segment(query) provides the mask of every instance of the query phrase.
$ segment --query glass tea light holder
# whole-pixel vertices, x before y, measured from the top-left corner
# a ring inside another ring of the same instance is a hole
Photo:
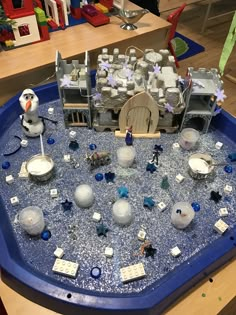
[[[41,154],[39,154],[35,155],[28,160],[26,164],[26,169],[29,174],[30,178],[37,181],[41,181],[41,182],[49,180],[53,174],[54,167],[54,163],[51,157],[48,155],[44,153],[43,141],[42,140],[42,135],[40,135]]]
[[[188,161],[189,169],[189,173],[192,178],[197,179],[205,179],[207,178],[213,173],[214,169],[215,163],[211,156],[208,154],[197,153],[192,155],[191,155]]]
[[[196,145],[200,137],[200,135],[198,131],[192,128],[186,128],[181,131],[180,136],[179,143],[182,148],[186,150],[190,150],[194,148]]]
[[[121,167],[126,168],[127,168],[131,167],[134,162],[136,156],[136,152],[134,147],[132,146],[125,146],[118,148],[117,153],[117,157],[118,163]]]
[[[35,206],[28,206],[20,211],[18,219],[19,219],[19,223],[23,230],[28,233],[28,234],[33,236],[40,235],[43,230],[44,230],[45,224],[43,213],[43,212],[39,207]]]

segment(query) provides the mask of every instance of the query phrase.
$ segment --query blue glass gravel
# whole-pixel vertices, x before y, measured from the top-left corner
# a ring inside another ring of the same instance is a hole
[[[48,241],[51,237],[51,232],[48,230],[44,230],[41,234],[41,238],[46,241]]]
[[[96,150],[97,147],[96,144],[90,144],[89,147],[90,150]]]
[[[47,142],[50,146],[51,145],[55,143],[55,140],[52,138],[50,136],[47,140]]]
[[[200,204],[196,202],[193,202],[191,205],[194,211],[196,212],[200,211]]]
[[[233,169],[231,165],[227,165],[224,167],[224,171],[227,173],[232,173]]]
[[[2,169],[8,169],[10,166],[10,162],[6,161],[5,160],[2,164]]]
[[[98,181],[98,182],[103,180],[104,177],[102,173],[97,173],[95,176],[96,181]]]
[[[74,140],[70,142],[69,147],[71,150],[76,151],[78,148],[79,150],[79,145],[77,141],[75,140]]]

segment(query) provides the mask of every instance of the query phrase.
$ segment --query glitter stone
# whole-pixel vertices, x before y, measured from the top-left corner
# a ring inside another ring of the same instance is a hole
[[[47,140],[47,142],[50,146],[51,145],[55,143],[55,140],[52,138],[50,136]]]
[[[98,182],[103,180],[104,177],[102,173],[97,173],[95,176],[96,181],[98,181]]]
[[[41,238],[46,241],[48,241],[51,237],[51,232],[48,230],[44,230],[41,234]]]
[[[224,171],[227,173],[232,173],[233,169],[231,165],[227,165],[224,167]]]
[[[200,204],[196,202],[192,202],[191,207],[192,205],[193,210],[196,212],[200,211]]]
[[[89,149],[92,150],[96,150],[97,147],[95,143],[94,145],[93,143],[89,145]]]
[[[10,167],[10,163],[8,161],[4,161],[2,164],[2,169],[8,169]]]

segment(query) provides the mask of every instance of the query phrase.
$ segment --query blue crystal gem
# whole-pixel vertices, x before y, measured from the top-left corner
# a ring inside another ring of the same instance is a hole
[[[200,211],[200,204],[196,202],[193,202],[191,205],[194,211],[196,212]]]
[[[102,181],[104,177],[102,173],[97,173],[95,176],[96,181]]]
[[[51,145],[55,143],[55,140],[52,138],[50,136],[47,140],[47,142],[50,146]]]
[[[157,168],[154,163],[148,163],[146,167],[146,171],[150,171],[151,173],[155,172]]]
[[[227,173],[232,173],[233,169],[231,165],[227,165],[224,167],[224,171]]]
[[[101,268],[97,267],[93,267],[90,272],[91,277],[95,279],[96,279],[100,278],[101,274]]]
[[[228,157],[232,163],[233,162],[236,161],[236,152],[229,154]]]
[[[51,232],[48,230],[44,230],[41,234],[41,238],[46,241],[48,241],[51,237]]]
[[[102,236],[102,235],[106,237],[106,235],[109,230],[102,222],[101,225],[100,223],[97,227],[96,225],[96,231],[98,236]]]
[[[69,148],[74,151],[77,151],[75,150],[79,149],[79,145],[77,141],[76,140],[72,140],[69,145]]]
[[[8,169],[10,166],[10,162],[6,161],[5,160],[2,164],[2,169]]]
[[[89,144],[89,149],[91,150],[95,150],[97,148],[96,144]]]
[[[155,205],[155,203],[153,199],[151,198],[153,197],[144,197],[144,199],[143,206],[151,210]]]
[[[105,173],[105,178],[107,183],[112,182],[113,184],[115,177],[115,173],[109,172],[107,173]]]
[[[69,211],[70,211],[73,205],[74,204],[66,199],[63,203],[62,201],[61,204],[63,208],[64,212]]]
[[[128,198],[128,193],[129,193],[128,189],[124,186],[122,186],[117,189],[120,199],[121,198]]]

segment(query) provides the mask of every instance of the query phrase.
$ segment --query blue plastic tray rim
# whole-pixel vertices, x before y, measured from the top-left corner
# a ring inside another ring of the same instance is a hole
[[[173,301],[210,272],[211,272],[235,256],[236,250],[236,226],[220,238],[202,250],[200,255],[193,257],[181,265],[181,272],[176,272],[179,267],[161,279],[138,294],[102,294],[95,292],[92,293],[86,290],[74,289],[59,283],[56,286],[51,279],[43,279],[35,273],[30,273],[30,268],[17,264],[10,254],[11,250],[9,243],[17,245],[14,239],[9,240],[5,238],[4,233],[0,229],[0,246],[1,250],[0,261],[0,265],[2,269],[2,279],[11,286],[14,282],[14,288],[16,291],[22,288],[22,284],[27,288],[39,293],[39,297],[27,294],[27,289],[21,294],[28,296],[40,304],[44,304],[42,297],[53,299],[53,303],[46,306],[61,312],[61,302],[68,306],[83,310],[89,307],[91,315],[95,311],[101,310],[101,314],[105,312],[120,311],[127,311],[131,314],[159,314],[165,308],[170,305]],[[213,126],[229,136],[233,136],[233,132],[232,125],[236,130],[236,123],[235,118],[223,110],[218,116],[213,119]],[[34,89],[40,99],[40,103],[48,102],[59,99],[57,85],[55,82]],[[0,116],[11,117],[13,105],[14,107],[14,116],[20,115],[20,109],[16,110],[19,94],[6,103],[0,110]],[[0,125],[0,133],[3,132],[9,118]],[[5,220],[7,228],[11,228],[10,222]],[[0,219],[3,215],[3,211],[0,212]],[[2,201],[0,201],[0,206],[4,207]],[[15,283],[21,283],[18,288]],[[228,123],[231,127],[229,131]],[[68,294],[72,295],[68,299]]]

